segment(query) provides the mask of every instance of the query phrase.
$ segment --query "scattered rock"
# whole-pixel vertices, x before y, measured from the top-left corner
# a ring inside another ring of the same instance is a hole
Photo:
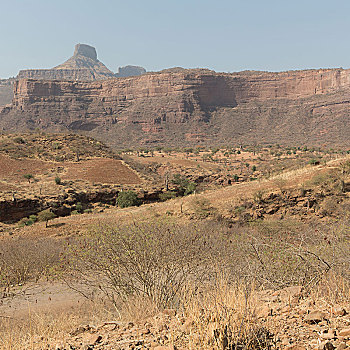
[[[102,336],[96,333],[91,334],[89,333],[90,334],[85,334],[83,338],[83,343],[87,345],[94,345],[101,342],[102,338]]]
[[[346,329],[340,330],[339,332],[339,336],[346,337],[350,337],[350,328],[348,328]]]
[[[324,345],[323,350],[334,350],[335,348],[335,346],[330,342],[328,342]]]
[[[168,315],[166,316],[174,317],[176,314],[176,310],[174,309],[165,309],[164,311],[163,309],[163,314]]]
[[[71,336],[76,336],[80,334],[90,330],[92,328],[88,325],[83,325],[85,326],[80,326],[76,328],[76,329],[71,332],[70,333]]]
[[[342,342],[342,344],[341,342],[337,348],[337,350],[344,350],[348,349],[348,345],[347,347],[346,343]]]
[[[335,316],[345,316],[347,314],[346,310],[342,307],[332,307],[331,309],[331,313]]]
[[[304,319],[305,321],[306,322],[310,324],[316,324],[320,322],[325,319],[326,314],[323,312],[316,310],[318,311],[313,311],[306,315]]]
[[[286,347],[286,350],[307,350],[307,348],[305,346],[301,345],[292,345],[288,347]]]
[[[335,332],[332,330],[328,330],[326,331],[321,334],[321,338],[331,340],[329,339],[334,339],[335,337]]]

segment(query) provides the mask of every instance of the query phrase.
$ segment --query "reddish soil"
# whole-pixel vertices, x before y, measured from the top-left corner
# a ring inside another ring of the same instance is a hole
[[[120,160],[110,159],[94,159],[78,162],[80,163],[59,163],[30,159],[12,159],[4,155],[0,155],[0,180],[5,181],[0,184],[0,190],[3,191],[11,189],[14,182],[16,183],[21,182],[28,182],[24,177],[25,174],[31,174],[35,177],[37,175],[42,175],[50,169],[60,166],[66,169],[66,174],[62,177],[66,180],[84,180],[92,182],[111,184],[115,183],[120,184],[138,184],[142,182],[137,174]],[[9,181],[11,185],[7,183]]]
[[[9,179],[17,181],[19,180],[23,181],[27,181],[22,177],[26,174],[30,174],[34,175],[38,174],[42,174],[45,170],[50,169],[53,165],[53,163],[39,160],[31,159],[12,159],[4,155],[0,155],[0,179]]]
[[[125,184],[137,184],[141,183],[141,180],[137,174],[120,160],[110,159],[94,159],[85,161],[77,163],[64,163],[67,173],[62,177],[67,180],[73,180],[80,179],[89,181],[110,184],[116,183]]]

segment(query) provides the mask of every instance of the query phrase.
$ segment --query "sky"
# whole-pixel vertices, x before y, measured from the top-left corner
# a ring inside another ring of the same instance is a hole
[[[0,78],[15,77],[20,69],[39,68],[50,68],[62,63],[72,55],[76,43],[90,44],[97,49],[98,57],[108,68],[115,72],[121,67],[129,64],[144,66],[149,72],[177,66],[188,68],[208,68],[218,71],[231,72],[245,70],[279,71],[301,69],[339,67],[350,68],[350,0],[344,0],[199,0],[0,0]]]

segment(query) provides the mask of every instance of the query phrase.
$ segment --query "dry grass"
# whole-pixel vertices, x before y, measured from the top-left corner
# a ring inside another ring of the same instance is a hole
[[[69,336],[69,333],[82,324],[99,324],[108,319],[115,318],[109,309],[105,307],[105,304],[99,301],[87,301],[81,305],[54,311],[48,309],[36,312],[32,312],[28,307],[27,314],[23,319],[0,317],[0,348],[3,350],[40,350],[47,349],[49,343],[53,343],[53,348],[59,343]]]
[[[214,222],[209,222],[192,227],[187,225],[176,225],[174,229],[164,234],[174,223],[161,221],[157,224],[134,226],[133,230],[122,228],[100,226],[93,236],[85,236],[80,262],[93,269],[76,270],[78,278],[94,277],[100,285],[106,282],[99,277],[106,271],[113,280],[121,271],[129,286],[141,287],[140,278],[148,277],[147,286],[171,294],[171,306],[176,307],[179,314],[184,316],[191,328],[190,334],[181,340],[186,349],[274,349],[274,337],[257,318],[255,312],[259,305],[257,291],[266,288],[278,289],[287,286],[303,284],[306,293],[316,300],[323,300],[331,305],[349,302],[349,248],[348,243],[349,231],[347,223],[315,228],[312,226],[291,221],[258,223],[254,227],[244,226],[227,227]],[[108,302],[88,302],[69,311],[64,311],[29,313],[25,321],[1,318],[0,329],[2,336],[0,348],[9,349],[45,349],[44,344],[57,342],[82,323],[99,323],[107,319],[142,321],[156,314],[165,306],[158,303],[154,293],[139,292],[123,293],[122,298],[114,298],[114,307]],[[175,295],[172,290],[161,289],[165,286],[157,282],[169,271],[184,272],[184,283],[179,285]],[[193,262],[202,269],[189,271],[189,265]],[[117,289],[109,289],[109,293],[119,294]],[[202,238],[191,243],[192,237],[198,237]],[[201,259],[191,261],[195,255]],[[196,273],[200,274],[200,279],[195,278]],[[120,271],[121,263],[125,269]]]
[[[255,314],[255,310],[258,304],[255,295],[254,286],[243,281],[235,281],[229,283],[230,279],[221,273],[218,273],[213,284],[198,290],[187,289],[184,298],[184,312],[187,317],[187,322],[191,321],[193,327],[189,337],[188,349],[249,349],[272,349],[273,341],[273,335],[261,325]]]

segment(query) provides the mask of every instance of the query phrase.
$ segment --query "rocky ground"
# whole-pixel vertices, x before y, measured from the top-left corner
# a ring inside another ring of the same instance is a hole
[[[266,347],[260,349],[278,349],[301,350],[317,349],[324,350],[350,348],[350,318],[348,313],[350,309],[350,303],[334,303],[327,301],[327,299],[305,294],[302,287],[295,286],[276,291],[267,290],[257,293],[255,306],[253,312],[256,322],[260,326],[260,330],[268,330],[268,339]],[[85,324],[78,327],[61,339],[57,340],[48,339],[38,336],[34,339],[34,345],[41,349],[67,350],[72,349],[149,349],[160,350],[216,348],[230,349],[224,345],[229,341],[221,334],[218,322],[208,321],[203,330],[203,324],[199,325],[199,320],[187,317],[174,309],[166,309],[153,316],[137,322],[133,321],[127,321],[109,320],[100,324]],[[207,339],[208,343],[204,347],[202,338]],[[260,337],[257,332],[255,337]],[[201,334],[204,330],[205,335]]]

